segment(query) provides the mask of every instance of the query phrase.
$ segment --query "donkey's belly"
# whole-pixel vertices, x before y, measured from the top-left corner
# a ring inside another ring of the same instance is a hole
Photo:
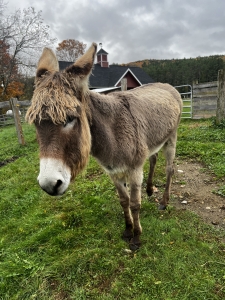
[[[119,180],[119,178],[123,179],[121,178],[127,177],[128,172],[128,168],[125,166],[121,167],[117,167],[107,166],[108,167],[102,166],[106,173],[109,175],[114,177],[115,175]]]
[[[147,143],[143,146],[141,148],[135,155],[130,155],[129,150],[128,153],[124,152],[123,153],[119,152],[112,156],[109,155],[108,160],[107,158],[104,162],[100,157],[95,156],[95,157],[106,173],[112,178],[119,180],[126,180],[127,181],[132,173],[136,170],[140,170],[143,166],[147,158],[148,158],[159,151],[163,146],[165,142],[164,140],[162,143],[156,146],[147,147]],[[107,157],[106,153],[103,157]]]
[[[149,148],[149,150],[148,157],[149,157],[159,152],[159,151],[163,146],[165,143],[165,141],[162,142],[164,143],[162,143],[157,146]]]

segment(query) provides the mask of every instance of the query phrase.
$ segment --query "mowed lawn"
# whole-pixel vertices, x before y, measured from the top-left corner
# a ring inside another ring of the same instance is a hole
[[[36,180],[39,169],[38,147],[33,126],[23,124],[26,146],[18,145],[14,126],[0,127],[0,299],[36,299],[41,300],[82,299],[137,299],[178,300],[225,299],[225,233],[209,225],[204,224],[198,216],[187,211],[180,211],[171,206],[165,211],[158,211],[156,204],[144,194],[141,211],[142,235],[142,247],[136,252],[129,251],[128,246],[121,238],[124,227],[124,220],[115,189],[110,180],[103,172],[92,157],[86,170],[78,176],[63,197],[50,197],[39,188]],[[222,125],[214,128],[212,119],[200,121],[185,120],[181,122],[178,137],[177,156],[179,160],[195,159],[201,162],[214,173],[217,178],[223,179],[225,175],[225,131]],[[164,161],[161,155],[157,167],[155,181],[165,182]],[[143,173],[146,181],[148,166],[147,162]],[[225,189],[221,182],[221,194],[225,194]]]

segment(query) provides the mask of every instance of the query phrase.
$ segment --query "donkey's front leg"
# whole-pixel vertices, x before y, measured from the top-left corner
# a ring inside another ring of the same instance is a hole
[[[130,209],[130,198],[127,189],[125,181],[120,181],[113,179],[113,180],[118,192],[121,206],[123,208],[125,221],[125,231],[123,232],[123,236],[122,236],[125,241],[128,242],[133,238],[133,220]]]
[[[140,218],[139,213],[140,215],[141,201],[141,188],[143,177],[142,169],[138,171],[136,171],[130,179],[130,207],[133,219],[133,238],[130,242],[130,249],[133,250],[137,250],[140,246],[141,245],[140,236],[142,232],[142,228],[140,222]]]

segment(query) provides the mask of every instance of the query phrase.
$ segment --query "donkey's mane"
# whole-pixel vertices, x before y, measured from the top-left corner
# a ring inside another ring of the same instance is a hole
[[[77,107],[86,103],[86,99],[88,94],[88,88],[85,90],[83,86],[82,92],[75,87],[78,86],[77,81],[81,79],[76,77],[71,80],[66,72],[57,72],[52,74],[46,73],[46,75],[42,75],[41,78],[36,79],[34,93],[32,99],[31,105],[26,114],[26,119],[30,124],[36,121],[41,122],[41,120],[51,120],[55,124],[61,124],[65,123],[68,115],[72,115],[76,114]],[[77,100],[81,100],[81,102]]]

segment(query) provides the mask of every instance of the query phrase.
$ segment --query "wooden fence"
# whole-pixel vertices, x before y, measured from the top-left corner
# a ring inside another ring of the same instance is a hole
[[[216,116],[217,105],[217,101],[218,81],[215,81],[211,82],[198,84],[193,82],[193,90],[192,111],[192,118],[194,119],[207,118],[214,116]]]

